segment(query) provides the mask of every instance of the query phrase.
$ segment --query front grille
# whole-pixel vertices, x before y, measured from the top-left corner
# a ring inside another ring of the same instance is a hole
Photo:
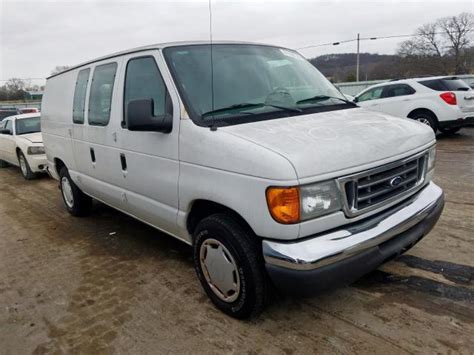
[[[424,181],[425,164],[427,160],[427,153],[420,155],[380,167],[339,179],[344,191],[346,199],[345,204],[346,215],[354,216],[379,207],[403,196],[416,189]]]

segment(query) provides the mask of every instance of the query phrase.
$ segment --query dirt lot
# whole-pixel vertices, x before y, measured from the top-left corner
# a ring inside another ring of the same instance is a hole
[[[0,354],[85,352],[118,353],[196,352],[203,353],[241,352],[250,353],[395,353],[473,353],[474,346],[474,129],[464,129],[452,137],[438,137],[438,155],[435,181],[445,189],[447,203],[441,219],[433,231],[407,254],[388,264],[351,286],[310,299],[298,300],[276,298],[263,315],[251,322],[236,321],[215,310],[203,292],[194,273],[190,249],[171,238],[103,205],[97,204],[91,217],[79,219],[69,216],[64,207],[55,181],[45,178],[30,182],[24,181],[17,168],[0,169]]]

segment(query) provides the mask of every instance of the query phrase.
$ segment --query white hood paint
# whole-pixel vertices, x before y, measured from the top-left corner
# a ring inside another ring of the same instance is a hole
[[[316,176],[369,164],[410,152],[435,141],[435,136],[431,128],[409,119],[396,118],[385,114],[368,111],[361,108],[350,109],[305,115],[219,128],[227,133],[241,138],[271,150],[288,159],[295,168],[298,178],[303,178]]]
[[[43,143],[43,140],[41,132],[37,132],[35,133],[31,133],[27,134],[19,135],[17,137],[26,139],[32,143]]]

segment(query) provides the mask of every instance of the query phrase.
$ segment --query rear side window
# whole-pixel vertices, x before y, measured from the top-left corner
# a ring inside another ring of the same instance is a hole
[[[385,87],[383,93],[383,97],[386,98],[410,95],[415,93],[415,90],[408,85],[404,84],[397,84],[395,85],[390,85]]]
[[[466,91],[470,90],[470,88],[463,80],[459,79],[443,79],[443,84],[446,86],[447,90],[454,91]]]
[[[357,101],[360,102],[377,99],[380,99],[384,88],[382,87],[377,87],[372,89],[371,89],[359,96]]]
[[[78,74],[75,88],[73,106],[73,123],[84,124],[85,101],[88,81],[89,81],[90,69],[82,69]]]
[[[111,102],[115,77],[117,67],[117,63],[111,63],[107,64],[101,65],[95,68],[92,80],[89,98],[89,104],[88,121],[90,125],[95,125],[106,126],[108,123],[110,118]]]
[[[165,84],[160,74],[159,70],[153,57],[141,57],[139,58],[131,59],[127,65],[125,82],[124,105],[124,121],[122,124],[125,128],[127,120],[127,106],[130,101],[144,99],[152,99],[154,108],[153,112],[153,116],[158,117],[162,117],[167,112],[169,112],[166,107],[167,99],[167,93]]]
[[[463,80],[459,79],[436,79],[432,80],[420,81],[419,83],[433,90],[438,91],[467,91],[471,89]]]

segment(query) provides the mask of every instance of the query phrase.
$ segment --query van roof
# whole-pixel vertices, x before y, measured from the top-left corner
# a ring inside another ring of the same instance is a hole
[[[271,46],[273,45],[252,42],[238,41],[178,41],[176,42],[171,42],[161,43],[143,46],[121,51],[113,53],[108,55],[102,56],[92,60],[87,61],[69,68],[65,70],[47,77],[49,79],[62,74],[93,63],[104,60],[128,54],[144,51],[155,49],[162,49],[167,47],[180,46],[192,45],[213,44],[241,44],[262,45]]]

